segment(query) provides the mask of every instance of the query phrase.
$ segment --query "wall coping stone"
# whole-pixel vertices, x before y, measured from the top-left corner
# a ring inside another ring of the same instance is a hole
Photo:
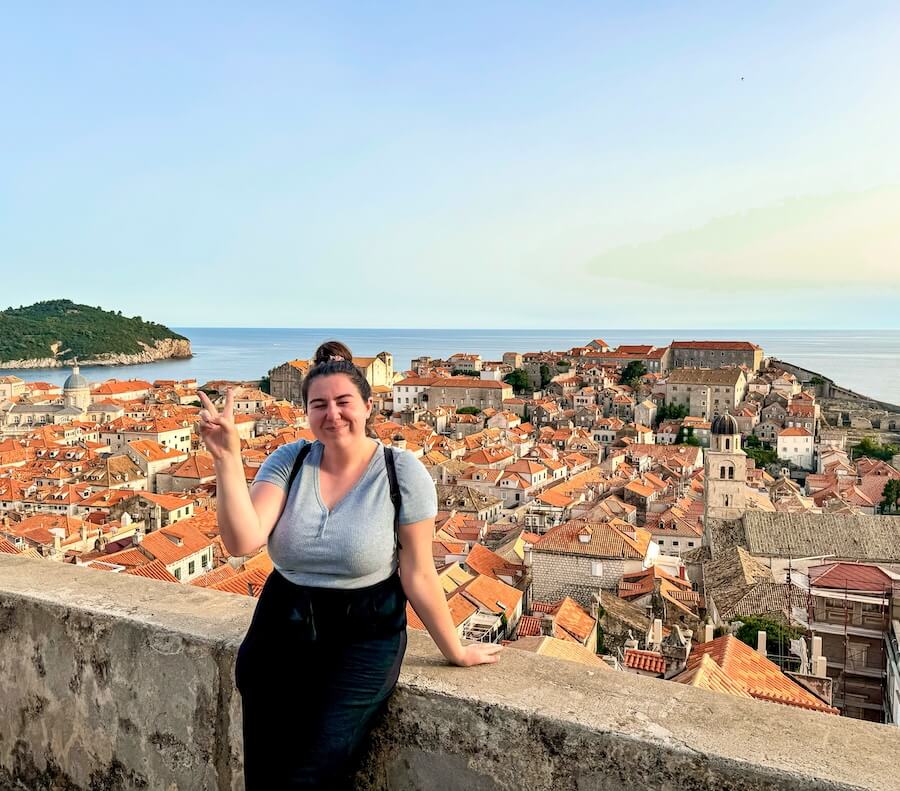
[[[498,664],[465,669],[448,666],[427,636],[412,630],[398,689],[358,776],[360,789],[597,789],[709,789],[868,789],[880,791],[899,788],[900,729],[721,694],[631,674],[603,672],[561,660],[506,648]],[[0,707],[9,714],[0,720],[0,787],[49,787],[50,775],[68,779],[59,788],[163,788],[243,788],[240,752],[240,697],[233,686],[233,662],[256,603],[248,597],[42,560],[0,555]],[[72,652],[82,673],[75,692],[60,683],[53,656]],[[89,750],[72,735],[101,715],[107,726],[105,758],[94,722]],[[199,708],[208,712],[205,720],[188,721]],[[167,726],[189,733],[179,739],[166,731]],[[179,691],[167,697],[148,690]]]

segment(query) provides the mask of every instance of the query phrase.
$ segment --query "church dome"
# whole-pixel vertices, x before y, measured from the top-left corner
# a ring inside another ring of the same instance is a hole
[[[741,433],[736,420],[731,414],[727,414],[716,416],[712,423],[711,430],[711,434],[728,435],[733,435]]]
[[[84,389],[91,389],[87,379],[79,374],[77,367],[76,367],[74,372],[64,381],[63,390]]]

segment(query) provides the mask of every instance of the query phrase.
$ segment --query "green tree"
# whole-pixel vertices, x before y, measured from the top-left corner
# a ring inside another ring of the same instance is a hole
[[[664,404],[658,409],[656,417],[656,426],[667,420],[680,420],[687,417],[689,410],[686,404]]]
[[[863,456],[871,458],[879,459],[883,461],[890,461],[892,457],[900,451],[895,445],[880,445],[875,438],[870,436],[865,436],[861,442],[851,448],[851,457],[855,458]]]
[[[757,645],[757,634],[760,630],[767,633],[767,647],[770,652],[785,655],[789,654],[789,642],[805,635],[803,631],[762,615],[753,615],[751,616],[743,616],[731,622],[738,621],[742,624],[734,634],[738,639],[755,649]]]
[[[900,502],[900,479],[891,479],[886,482],[882,494],[882,499],[880,505],[881,513],[890,513],[897,510],[898,502]]]
[[[542,363],[540,367],[540,371],[541,383],[540,387],[543,389],[548,385],[552,378],[548,364]]]
[[[471,406],[467,406],[463,407],[457,408],[456,413],[459,414],[468,414],[475,415],[479,414],[481,410],[477,407]]]
[[[646,368],[641,361],[632,361],[627,364],[620,377],[620,382],[636,389],[636,384],[647,372]]]
[[[271,384],[269,375],[264,375],[259,381],[259,389],[263,392],[267,394],[271,394]]]
[[[515,392],[520,393],[526,391],[529,387],[529,381],[527,373],[524,369],[517,368],[505,377],[504,378],[504,382],[509,383],[513,388]]]

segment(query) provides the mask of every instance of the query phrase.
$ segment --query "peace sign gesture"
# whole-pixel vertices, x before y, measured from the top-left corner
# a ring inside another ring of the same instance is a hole
[[[198,390],[198,395],[203,406],[199,413],[199,432],[206,447],[213,457],[217,461],[229,456],[239,455],[240,449],[240,442],[233,418],[233,389],[227,388],[225,404],[221,413],[216,408],[204,392]]]

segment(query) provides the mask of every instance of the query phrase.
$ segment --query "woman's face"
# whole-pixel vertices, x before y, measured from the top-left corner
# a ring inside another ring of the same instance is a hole
[[[340,373],[316,377],[310,384],[307,403],[308,418],[311,429],[318,440],[325,444],[343,445],[355,443],[366,436],[365,427],[366,421],[371,412],[373,403],[371,398],[363,400],[355,384],[347,375]]]

